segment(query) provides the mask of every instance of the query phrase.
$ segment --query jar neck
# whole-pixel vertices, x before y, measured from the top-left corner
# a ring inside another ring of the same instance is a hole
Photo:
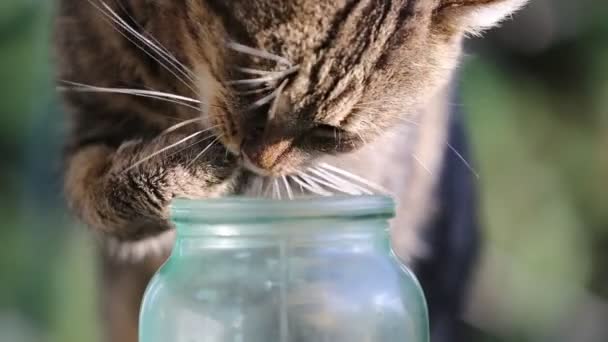
[[[388,222],[386,218],[369,218],[365,219],[316,219],[275,221],[269,222],[212,224],[206,223],[191,223],[177,222],[177,237],[174,252],[175,256],[181,256],[198,253],[202,250],[220,249],[262,248],[288,244],[300,248],[326,248],[330,246],[347,250],[370,250],[386,252],[390,249],[390,239],[388,229]]]
[[[388,220],[394,216],[394,203],[391,198],[382,196],[337,196],[316,198],[299,198],[287,201],[258,198],[237,197],[200,200],[175,200],[171,207],[171,217],[177,228],[177,240],[174,252],[179,254],[198,253],[201,249],[222,248],[249,248],[290,244],[305,248],[313,248],[331,245],[358,248],[386,249],[388,245]]]

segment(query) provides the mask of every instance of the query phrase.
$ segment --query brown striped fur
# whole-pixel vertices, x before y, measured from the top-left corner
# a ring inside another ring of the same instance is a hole
[[[71,133],[66,156],[65,188],[67,200],[76,214],[106,241],[103,266],[107,341],[128,342],[136,341],[136,316],[142,289],[150,275],[165,257],[171,242],[167,206],[174,197],[198,198],[248,192],[252,179],[288,174],[321,160],[329,160],[390,189],[401,203],[397,221],[415,228],[394,231],[398,253],[406,259],[416,253],[416,230],[432,212],[431,195],[443,149],[446,121],[445,89],[458,62],[463,35],[488,27],[524,4],[523,0],[109,0],[60,0],[56,24],[57,78],[98,87],[147,89],[180,95],[202,101],[199,109],[150,98],[94,92],[65,91],[64,98],[70,117]],[[279,72],[285,65],[230,49],[229,40],[282,57],[299,67],[281,79],[279,96],[266,105],[250,110],[250,104],[260,99],[260,95],[240,95],[231,80],[257,77],[238,72],[237,67]],[[163,69],[158,52],[137,41],[131,34],[111,23],[112,17],[102,13],[106,5],[131,27],[159,43],[194,75],[192,83],[178,81],[187,77],[176,70]],[[197,159],[198,154],[211,142],[194,140],[138,163],[160,149],[205,128],[219,141]],[[164,130],[182,121],[200,117],[200,121],[163,135]],[[429,169],[427,173],[415,168],[412,156]],[[409,187],[401,187],[406,178]]]

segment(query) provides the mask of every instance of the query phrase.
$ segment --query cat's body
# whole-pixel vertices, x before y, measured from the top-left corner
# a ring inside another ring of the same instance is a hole
[[[476,231],[472,221],[455,238],[450,228],[459,216],[447,217],[439,193],[450,184],[441,184],[453,137],[450,117],[448,84],[457,63],[464,34],[488,27],[526,2],[522,0],[358,0],[288,0],[280,2],[268,0],[157,0],[104,1],[96,0],[61,0],[57,29],[59,78],[75,83],[63,83],[73,126],[66,161],[66,195],[73,209],[106,243],[102,253],[107,341],[135,342],[140,295],[149,277],[165,258],[173,242],[167,209],[172,197],[217,197],[231,194],[288,196],[287,183],[321,195],[329,192],[362,193],[379,186],[389,190],[399,201],[398,215],[392,224],[395,250],[420,273],[431,303],[432,320],[440,331],[434,340],[450,340],[476,249]],[[455,282],[437,287],[436,281]]]

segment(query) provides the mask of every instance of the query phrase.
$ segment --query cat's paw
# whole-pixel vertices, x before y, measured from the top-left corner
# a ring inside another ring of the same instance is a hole
[[[238,162],[238,158],[231,153],[219,142],[202,141],[189,146],[177,154],[168,157],[167,161],[172,167],[167,180],[171,186],[173,193],[173,197],[192,198],[202,198],[215,197],[231,193],[235,187],[237,179],[240,174],[240,170]]]
[[[196,198],[214,197],[230,192],[235,178],[238,174],[238,158],[227,151],[225,147],[214,137],[195,138],[183,133],[173,133],[160,136],[150,141],[136,141],[123,144],[113,157],[112,174],[117,178],[135,185],[142,195],[149,193],[161,198],[163,203],[167,203],[175,197]]]

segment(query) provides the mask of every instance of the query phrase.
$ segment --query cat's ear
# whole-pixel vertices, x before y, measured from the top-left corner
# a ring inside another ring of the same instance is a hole
[[[440,0],[439,14],[450,19],[450,21],[454,21],[468,33],[478,33],[495,26],[515,12],[523,7],[529,0]]]

